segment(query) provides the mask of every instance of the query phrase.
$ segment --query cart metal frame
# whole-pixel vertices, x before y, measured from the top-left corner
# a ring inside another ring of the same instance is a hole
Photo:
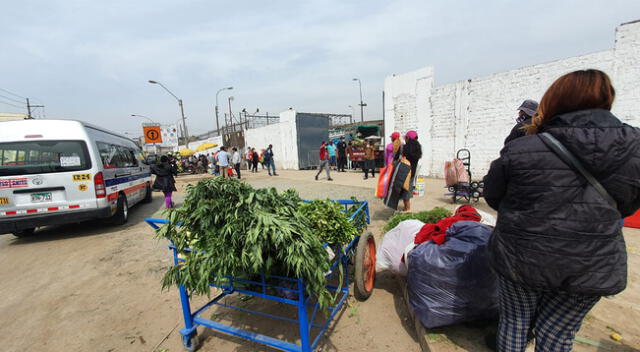
[[[355,252],[362,235],[358,235],[346,247],[334,246],[331,248],[337,252],[329,271],[325,276],[329,279],[335,276],[338,265],[342,263],[344,270],[344,281],[342,287],[327,285],[326,287],[337,296],[335,305],[326,308],[330,313],[324,323],[313,323],[321,307],[306,293],[304,280],[271,275],[268,279],[263,272],[260,276],[260,281],[256,281],[231,277],[225,277],[228,281],[225,285],[210,284],[211,287],[219,288],[223,291],[198,309],[192,310],[189,295],[185,287],[178,286],[184,322],[185,326],[180,331],[184,348],[189,351],[194,351],[198,346],[196,330],[199,325],[224,333],[242,338],[286,351],[297,352],[310,352],[315,350],[336,315],[342,308],[350,293],[349,268],[350,261]],[[204,312],[215,305],[292,323],[298,324],[300,344],[296,344],[229,325],[202,317]],[[243,294],[293,306],[297,308],[297,319],[257,311],[242,307],[222,303],[221,299],[235,293]],[[370,215],[367,201],[358,202],[351,200],[334,200],[345,207],[343,212],[347,212],[350,206],[360,204],[357,210],[348,219],[353,222],[357,217],[364,216],[367,224],[370,224]],[[170,221],[163,219],[148,218],[144,220],[156,230]],[[172,243],[169,247],[173,254],[173,265],[178,265],[183,260]],[[296,296],[295,299],[283,297],[271,294],[274,289],[280,292],[289,292]],[[314,338],[310,331],[315,328],[320,330]],[[247,285],[258,288],[257,290],[247,289]],[[290,287],[283,287],[281,283],[289,283]],[[314,307],[309,317],[308,307]],[[272,284],[273,280],[281,284]],[[372,259],[375,263],[375,252]]]

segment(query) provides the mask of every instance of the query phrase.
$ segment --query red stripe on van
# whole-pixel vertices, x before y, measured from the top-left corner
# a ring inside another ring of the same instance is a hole
[[[79,205],[71,205],[70,204],[69,209],[76,209],[80,207]]]
[[[27,212],[27,214],[37,213],[39,211],[36,209],[29,209],[25,212]]]
[[[16,215],[17,212],[15,211],[10,211],[6,212],[6,215]]]
[[[59,209],[59,207],[51,207],[46,210],[50,211],[58,211]]]

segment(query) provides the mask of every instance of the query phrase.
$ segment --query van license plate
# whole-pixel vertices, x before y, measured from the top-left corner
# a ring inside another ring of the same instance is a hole
[[[9,201],[8,197],[0,197],[0,205],[8,205],[9,203]]]
[[[51,201],[52,199],[52,193],[50,192],[45,192],[41,193],[32,193],[31,196],[31,202],[34,203],[44,202]]]

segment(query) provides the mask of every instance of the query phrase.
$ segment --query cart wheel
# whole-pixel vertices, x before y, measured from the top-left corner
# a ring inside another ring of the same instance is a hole
[[[455,187],[453,186],[449,186],[448,189],[449,192],[455,192]]]
[[[479,187],[479,183],[474,181],[474,182],[471,183],[471,188],[473,189],[477,189]]]
[[[182,338],[183,342],[183,346],[186,351],[192,352],[197,350],[199,343],[199,339],[197,333],[194,332],[194,333],[188,336],[183,336]]]
[[[354,292],[357,299],[363,301],[367,299],[371,296],[374,286],[375,279],[376,249],[375,240],[371,232],[368,232],[360,236],[356,249],[355,266],[355,288]]]

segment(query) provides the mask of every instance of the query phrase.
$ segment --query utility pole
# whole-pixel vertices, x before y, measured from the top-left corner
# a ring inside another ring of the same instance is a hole
[[[44,105],[31,105],[30,102],[29,98],[25,98],[26,100],[27,107],[28,113],[28,118],[30,119],[34,118],[32,116],[32,112],[31,108],[43,108],[44,110]]]
[[[31,111],[31,106],[29,100],[29,98],[26,98],[28,114],[28,118],[30,119],[32,118]]]

